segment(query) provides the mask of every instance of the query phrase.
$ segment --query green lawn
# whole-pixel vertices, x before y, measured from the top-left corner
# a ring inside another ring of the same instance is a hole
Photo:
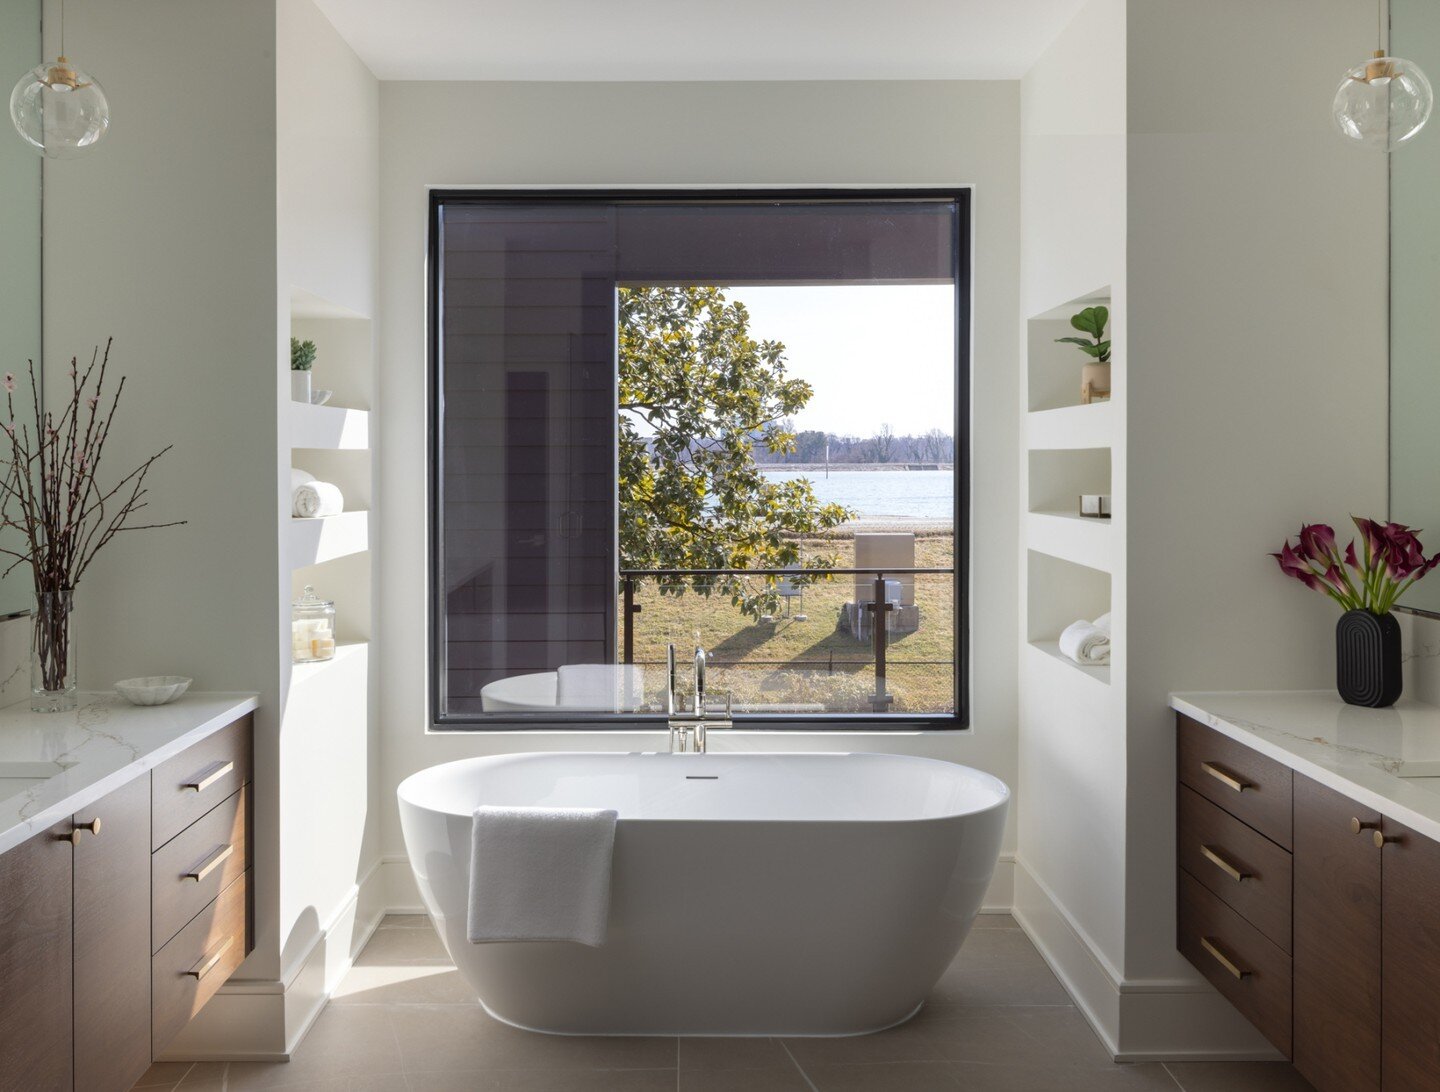
[[[827,711],[870,711],[875,679],[873,645],[837,628],[843,604],[854,599],[854,576],[845,574],[805,587],[802,599],[792,600],[788,619],[783,608],[773,622],[756,622],[730,603],[728,596],[706,596],[689,589],[681,596],[661,595],[653,581],[641,585],[635,599],[642,609],[635,621],[635,661],[646,665],[646,689],[649,700],[663,701],[665,649],[668,642],[676,644],[682,685],[690,687],[689,662],[697,642],[712,656],[709,691],[731,690],[736,705],[819,707]],[[887,651],[887,684],[894,712],[949,712],[953,710],[955,605],[953,575],[916,576],[916,600],[921,614],[917,632],[892,635]],[[954,562],[952,533],[945,531],[917,535],[917,567],[950,567]],[[806,540],[804,555],[834,556],[836,567],[854,566],[853,540],[845,533],[826,540]]]

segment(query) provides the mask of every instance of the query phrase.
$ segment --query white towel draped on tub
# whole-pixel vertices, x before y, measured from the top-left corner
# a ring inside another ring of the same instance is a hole
[[[1109,663],[1111,649],[1110,614],[1106,613],[1092,622],[1082,620],[1071,624],[1062,633],[1059,639],[1060,652],[1081,665],[1100,665]]]
[[[572,941],[595,947],[604,944],[608,923],[612,861],[617,811],[605,809],[482,806],[474,810],[467,935],[471,943],[518,941]]]

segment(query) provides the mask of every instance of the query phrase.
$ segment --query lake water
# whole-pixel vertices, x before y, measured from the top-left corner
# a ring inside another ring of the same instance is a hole
[[[954,471],[861,471],[831,470],[827,479],[823,470],[802,471],[765,468],[766,477],[776,480],[810,479],[817,498],[822,502],[842,504],[858,512],[857,522],[887,522],[908,520],[949,521],[953,515],[954,491]]]

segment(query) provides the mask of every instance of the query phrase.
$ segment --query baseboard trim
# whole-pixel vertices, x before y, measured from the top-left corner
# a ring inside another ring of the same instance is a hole
[[[234,980],[226,983],[155,1061],[287,1061],[325,1007],[333,991],[390,910],[385,901],[383,860],[377,860],[349,891],[298,957],[293,959],[280,980]]]
[[[1016,859],[1014,917],[1114,1058],[1122,1062],[1157,1061],[1280,1061],[1282,1055],[1203,979],[1169,978],[1125,979],[1063,904],[1022,859]]]

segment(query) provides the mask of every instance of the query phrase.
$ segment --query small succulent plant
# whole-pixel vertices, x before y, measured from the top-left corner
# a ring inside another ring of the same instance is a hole
[[[291,354],[291,371],[310,371],[316,357],[316,346],[313,340],[301,341],[293,336],[290,340]]]
[[[1094,306],[1085,308],[1070,318],[1071,327],[1090,336],[1086,337],[1068,337],[1055,339],[1057,343],[1067,343],[1076,345],[1087,355],[1099,363],[1109,363],[1110,357],[1111,341],[1103,337],[1109,318],[1108,308],[1103,306]]]

